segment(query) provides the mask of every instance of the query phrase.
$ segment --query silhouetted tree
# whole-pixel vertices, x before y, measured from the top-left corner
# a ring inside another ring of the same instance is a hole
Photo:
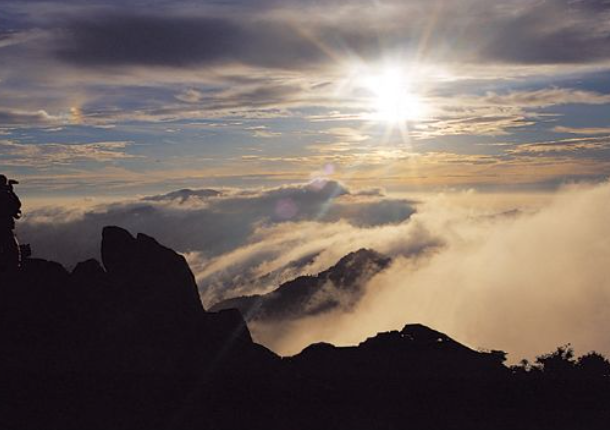
[[[578,370],[583,377],[596,378],[610,378],[610,362],[602,354],[592,351],[579,358],[576,364]]]
[[[572,376],[576,367],[576,361],[574,358],[574,349],[568,344],[563,346],[559,346],[554,352],[536,357],[536,362],[545,376],[563,378]]]
[[[538,373],[540,371],[540,367],[532,363],[528,360],[524,358],[517,364],[509,367],[512,373],[516,375],[529,375],[534,372]]]
[[[502,364],[505,362],[507,358],[507,354],[505,351],[499,350],[491,350],[489,353],[491,358],[492,357],[498,364]]]

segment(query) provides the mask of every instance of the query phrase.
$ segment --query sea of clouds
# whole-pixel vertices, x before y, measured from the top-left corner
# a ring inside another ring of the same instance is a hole
[[[499,210],[497,205],[464,204],[473,196],[437,194],[416,200],[385,195],[381,190],[351,190],[335,181],[317,181],[312,183],[257,190],[183,190],[173,193],[84,208],[46,207],[29,212],[17,228],[21,240],[33,246],[35,256],[57,260],[69,267],[89,257],[99,258],[100,231],[104,225],[116,225],[152,236],[185,255],[196,276],[204,305],[209,307],[220,300],[246,294],[264,293],[297,276],[317,273],[329,267],[346,254],[366,246],[394,258],[390,267],[367,281],[365,295],[355,308],[275,324],[257,323],[250,326],[256,340],[282,354],[294,354],[312,342],[326,341],[338,344],[356,344],[375,333],[398,328],[409,322],[422,322],[476,348],[504,349],[513,361],[547,352],[569,341],[581,354],[593,349],[610,354],[610,338],[605,330],[610,321],[610,183],[568,186],[534,205],[517,203]]]

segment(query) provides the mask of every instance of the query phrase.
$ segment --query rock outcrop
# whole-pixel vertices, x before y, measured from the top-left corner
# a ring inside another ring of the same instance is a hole
[[[3,279],[0,294],[0,344],[4,345],[4,365],[32,371],[54,369],[60,371],[95,370],[145,373],[151,371],[185,372],[198,371],[197,367],[215,360],[215,351],[219,349],[261,351],[262,347],[254,345],[244,320],[236,309],[215,313],[206,312],[201,303],[194,277],[183,257],[142,233],[135,237],[119,227],[108,227],[103,230],[102,249],[103,266],[94,259],[79,263],[70,273],[57,263],[36,259],[25,259],[22,271]]]

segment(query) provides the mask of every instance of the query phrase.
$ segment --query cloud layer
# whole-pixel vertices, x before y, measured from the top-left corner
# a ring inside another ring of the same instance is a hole
[[[610,212],[610,183],[592,187],[573,187],[560,192],[548,203],[535,212],[512,212],[484,217],[439,200],[428,203],[406,225],[422,224],[444,241],[444,246],[426,258],[415,261],[409,258],[398,259],[392,267],[373,278],[368,284],[368,294],[354,312],[300,320],[280,326],[263,325],[253,326],[258,339],[283,353],[295,353],[309,343],[322,340],[336,343],[353,344],[377,332],[396,328],[407,322],[420,322],[444,331],[474,347],[503,349],[509,352],[513,361],[547,352],[562,344],[571,343],[582,353],[594,349],[606,353],[610,352],[610,339],[604,329],[610,322],[610,269],[607,262],[610,251],[610,231],[606,220]]]
[[[202,290],[202,296],[206,304],[254,288],[255,283],[261,290],[273,288],[279,280],[292,276],[294,268],[283,268],[304,254],[322,254],[325,247],[336,242],[341,229],[349,231],[350,226],[367,231],[384,226],[397,224],[407,219],[415,212],[414,201],[386,198],[377,190],[350,191],[335,181],[317,180],[308,184],[261,190],[238,191],[234,190],[185,190],[122,203],[95,206],[87,209],[44,208],[28,213],[18,229],[22,240],[31,243],[37,256],[57,260],[69,266],[86,258],[99,256],[99,234],[104,225],[117,225],[135,232],[143,232],[187,255],[197,273]],[[328,259],[317,258],[313,270],[326,269],[345,253],[354,250],[348,243],[331,251]],[[320,242],[312,246],[308,244],[313,238],[325,237],[328,243]],[[256,280],[268,272],[274,272],[263,283]],[[285,231],[296,233],[287,239]]]
[[[426,41],[425,50],[442,54],[446,60],[475,62],[492,61],[515,64],[568,64],[607,60],[610,56],[610,38],[607,27],[590,32],[590,24],[601,15],[607,15],[610,7],[604,1],[582,2],[559,0],[532,3],[515,0],[505,7],[481,1],[452,2],[444,1],[434,3],[412,0],[408,2],[389,1],[378,5],[365,2],[343,2],[325,7],[335,9],[331,18],[321,5],[288,5],[261,13],[242,13],[238,22],[229,15],[183,15],[180,7],[176,5],[177,14],[136,14],[129,9],[97,16],[93,19],[73,19],[63,26],[63,36],[56,52],[60,59],[84,66],[166,66],[175,67],[237,63],[258,67],[298,69],[333,62],[333,53],[347,51],[364,58],[373,58],[382,43],[386,49],[416,50],[421,43],[425,29],[434,19],[435,31]],[[484,25],[470,25],[477,20]],[[356,18],[359,26],[353,26]]]
[[[548,351],[570,341],[581,353],[593,349],[610,353],[610,341],[603,330],[610,322],[610,266],[606,263],[610,252],[610,233],[607,221],[610,210],[610,184],[567,187],[546,200],[511,203],[510,195],[493,197],[504,202],[501,209],[487,205],[470,205],[471,194],[429,196],[416,205],[410,200],[388,198],[377,192],[351,192],[336,182],[253,191],[183,191],[140,201],[98,206],[81,212],[49,208],[30,213],[19,227],[20,238],[32,243],[36,255],[55,258],[69,264],[97,254],[101,225],[114,224],[150,234],[185,254],[197,276],[203,301],[207,307],[222,299],[247,294],[264,293],[299,275],[314,274],[328,268],[348,253],[366,246],[393,257],[393,265],[368,281],[364,298],[354,310],[284,321],[279,325],[253,323],[251,328],[257,340],[283,354],[293,353],[318,340],[350,345],[380,331],[398,328],[408,322],[421,322],[446,332],[475,347],[506,349],[514,360]]]

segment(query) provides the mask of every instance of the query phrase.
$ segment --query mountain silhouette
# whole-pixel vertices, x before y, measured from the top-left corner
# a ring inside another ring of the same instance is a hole
[[[211,189],[199,189],[195,190],[189,189],[182,189],[170,192],[166,194],[145,197],[143,200],[148,201],[173,201],[178,200],[181,204],[191,199],[203,199],[211,197],[216,197],[222,195],[222,192],[217,190]]]
[[[264,295],[243,296],[221,301],[210,308],[215,311],[234,308],[239,309],[242,314],[248,321],[263,320],[276,320],[297,318],[324,313],[338,308],[350,309],[357,303],[364,293],[364,283],[373,276],[390,265],[391,259],[369,249],[360,249],[344,256],[333,266],[315,276],[300,276],[279,286],[276,290]]]
[[[27,257],[19,273],[0,273],[0,428],[20,430],[195,429],[223,429],[308,430],[320,428],[345,429],[561,429],[605,429],[610,418],[610,364],[601,355],[589,354],[576,363],[567,349],[540,358],[537,367],[505,367],[503,351],[480,352],[421,324],[407,324],[402,330],[380,333],[353,347],[338,347],[323,343],[311,345],[293,357],[280,357],[253,341],[239,310],[206,311],[201,303],[194,277],[183,257],[145,234],[132,235],[119,227],[106,227],[102,233],[102,262],[86,259],[70,272],[58,263]],[[353,289],[359,279],[386,267],[390,260],[370,250],[358,250],[315,277],[306,277],[308,288],[332,282],[336,290]],[[283,285],[291,304],[294,284]]]
[[[34,349],[41,348],[46,356],[49,345],[59,353],[41,361],[37,356],[14,361],[17,366],[35,370],[41,366],[62,369],[74,369],[75,363],[88,355],[86,362],[104,369],[141,372],[147,369],[187,369],[198,360],[212,360],[208,350],[219,347],[242,349],[253,344],[245,322],[237,310],[228,310],[216,313],[206,312],[201,303],[194,277],[183,257],[143,233],[135,237],[119,227],[107,227],[103,230],[101,250],[103,265],[93,259],[78,264],[71,273],[57,263],[36,259],[25,259],[21,272],[3,281],[0,305],[0,342],[7,347],[29,345]],[[114,360],[102,359],[113,354]],[[184,350],[182,354],[175,354],[176,350]],[[253,350],[263,349],[257,345]]]

